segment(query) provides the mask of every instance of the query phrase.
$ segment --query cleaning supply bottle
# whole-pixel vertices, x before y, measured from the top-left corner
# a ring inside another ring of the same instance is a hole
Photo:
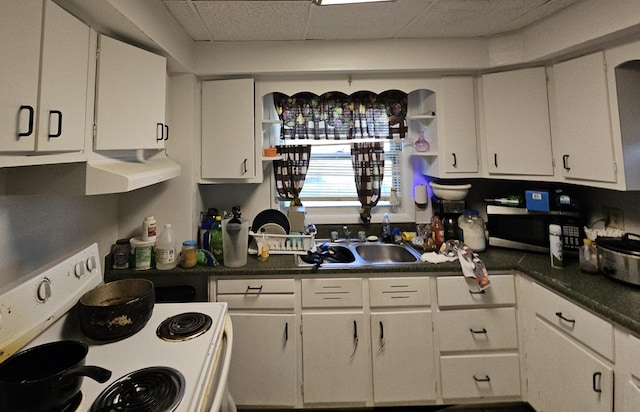
[[[221,216],[217,215],[215,218],[215,221],[212,225],[210,232],[211,239],[210,242],[210,250],[217,262],[221,265],[224,263],[223,243],[222,220]]]
[[[177,265],[176,240],[170,224],[164,224],[164,229],[157,238],[156,243],[156,268],[159,270],[167,270],[175,268]]]
[[[382,229],[382,241],[386,243],[392,243],[393,241],[393,236],[390,224],[389,216],[386,212],[383,216]]]

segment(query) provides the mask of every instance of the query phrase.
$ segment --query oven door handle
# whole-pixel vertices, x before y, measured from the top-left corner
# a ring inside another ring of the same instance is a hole
[[[233,343],[233,329],[230,317],[227,314],[223,331],[222,340],[227,342],[224,345],[224,357],[220,359],[221,363],[217,366],[221,368],[221,370],[216,390],[210,410],[211,411],[219,411],[224,399],[229,396],[228,391],[228,378],[230,366]]]

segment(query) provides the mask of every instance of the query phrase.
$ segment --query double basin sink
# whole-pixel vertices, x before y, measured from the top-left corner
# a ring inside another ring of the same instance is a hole
[[[331,252],[322,261],[320,267],[332,268],[360,266],[398,265],[417,264],[422,263],[420,259],[421,254],[408,245],[402,244],[394,244],[378,242],[342,241],[334,242],[316,240],[316,245],[318,250],[329,249]],[[296,256],[296,264],[302,267],[307,266],[312,267],[314,263],[308,263],[309,259],[306,257]]]

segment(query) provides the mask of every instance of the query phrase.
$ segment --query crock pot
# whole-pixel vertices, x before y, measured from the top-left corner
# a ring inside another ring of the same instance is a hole
[[[629,284],[640,286],[640,235],[628,233],[621,238],[599,237],[596,240],[598,259],[598,268],[600,272],[610,277]]]

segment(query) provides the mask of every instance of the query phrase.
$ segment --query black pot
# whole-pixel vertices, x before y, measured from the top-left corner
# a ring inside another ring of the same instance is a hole
[[[82,296],[77,304],[81,330],[88,337],[96,340],[111,341],[125,338],[132,335],[144,327],[151,316],[155,301],[154,285],[151,281],[143,279],[125,279],[111,282],[98,286]]]
[[[598,268],[600,272],[610,277],[632,285],[640,286],[640,235],[627,233],[621,238],[598,237],[596,240],[598,259]]]
[[[87,376],[101,383],[106,382],[111,376],[111,371],[95,366],[84,366],[88,348],[86,344],[76,341],[59,341],[41,345],[22,351],[8,359],[0,365],[0,411],[40,412],[60,410],[71,401],[80,390],[83,378]]]

